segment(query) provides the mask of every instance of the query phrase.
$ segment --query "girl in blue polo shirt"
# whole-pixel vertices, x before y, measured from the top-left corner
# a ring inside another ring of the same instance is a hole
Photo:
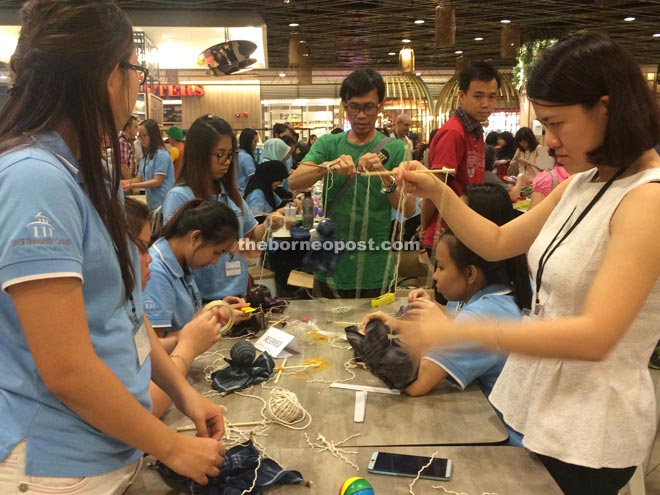
[[[219,331],[221,325],[226,319],[226,315],[219,314],[213,315],[213,312],[198,313],[178,331],[159,341],[165,346],[168,339],[172,341],[168,350],[173,364],[185,377],[191,364],[196,357],[207,350],[221,338]],[[130,238],[137,245],[140,261],[140,281],[143,292],[151,278],[151,266],[153,259],[149,251],[151,236],[151,213],[146,205],[131,198],[125,198],[125,204]],[[172,403],[172,399],[152,381],[149,388],[149,392],[152,402],[152,413],[157,417],[161,417],[168,409]],[[198,220],[192,219],[191,223],[196,223],[199,230],[213,228],[219,217],[215,208],[206,208],[206,212],[197,212]],[[248,315],[235,308],[235,321],[248,318]],[[231,231],[226,224],[218,224],[217,228],[225,232]],[[242,300],[237,303],[233,301],[238,309],[247,305]],[[229,210],[230,224],[235,223],[235,215]],[[186,306],[189,302],[184,296],[181,305]],[[203,206],[194,206],[195,202],[191,202],[191,209],[198,209]],[[175,315],[179,304],[174,300]],[[218,237],[217,233],[213,231],[209,237]],[[207,205],[223,206],[219,203],[211,203]],[[188,215],[194,214],[190,210],[186,210]],[[171,280],[175,286],[177,280]],[[190,289],[196,291],[196,286]],[[233,239],[237,238],[234,232]],[[179,263],[176,259],[173,263]]]
[[[271,214],[268,221],[259,225],[240,193],[236,185],[236,165],[235,161],[236,137],[230,125],[221,118],[211,115],[207,115],[197,119],[191,126],[188,132],[183,164],[178,184],[168,192],[163,203],[163,218],[165,222],[185,203],[196,198],[222,202],[231,208],[237,216],[239,224],[239,238],[245,238],[255,242],[262,241],[268,224],[277,229],[283,224],[283,216],[278,213]],[[203,300],[221,299],[227,296],[242,296],[246,294],[248,286],[247,262],[243,254],[249,254],[247,251],[241,254],[227,253],[221,255],[217,263],[193,270],[193,275]]]
[[[249,180],[245,190],[244,197],[254,215],[259,215],[272,212],[283,206],[283,200],[277,195],[275,191],[289,175],[288,169],[284,163],[280,161],[272,160],[274,161],[267,161],[257,165],[255,172]]]
[[[433,276],[438,291],[448,300],[457,302],[455,320],[464,321],[495,317],[504,320],[521,318],[521,311],[531,305],[531,289],[525,257],[521,256],[498,262],[488,262],[471,251],[449,231],[440,238],[436,250],[436,269]],[[411,396],[424,395],[447,378],[463,390],[476,379],[485,396],[489,395],[506,361],[506,355],[485,350],[477,346],[467,344],[448,348],[434,348],[420,361],[417,379],[404,390]],[[506,191],[496,184],[469,185],[464,192],[464,199],[470,207],[498,225],[506,223],[514,217],[513,207]],[[435,304],[424,289],[416,289],[409,294],[409,302],[416,306],[429,306]],[[520,446],[520,435],[510,429],[510,443]],[[411,316],[417,310],[411,309]]]
[[[148,207],[153,210],[161,206],[166,193],[174,183],[174,169],[171,156],[165,147],[158,123],[152,119],[147,119],[138,126],[138,134],[143,150],[143,156],[139,165],[139,175],[138,180],[127,183],[126,188],[144,188]]]
[[[128,120],[147,69],[139,66],[133,42],[132,27],[126,15],[110,0],[64,2],[29,0],[21,10],[21,35],[11,60],[14,84],[0,112],[0,226],[0,420],[0,493],[120,494],[124,492],[138,473],[144,452],[148,452],[174,469],[202,483],[218,475],[224,449],[220,440],[224,430],[222,409],[195,391],[174,367],[139,310],[143,301],[136,281],[137,251],[127,240],[126,220],[122,208],[118,130]],[[178,434],[150,414],[149,381],[152,376],[174,399],[180,410],[195,422],[199,437]],[[113,149],[105,164],[99,145],[104,140]]]
[[[148,249],[152,260],[149,268],[151,276],[145,287],[143,301],[145,312],[159,336],[179,331],[196,316],[202,306],[202,300],[191,270],[215,264],[221,255],[232,250],[238,238],[239,225],[235,213],[225,203],[196,200],[192,200],[181,207],[168,221],[164,227],[160,238]],[[243,315],[239,308],[248,305],[243,301],[228,297],[228,302],[237,304],[236,312]]]
[[[456,320],[479,318],[489,315],[509,319],[520,319],[522,308],[529,308],[531,303],[531,291],[526,260],[521,256],[498,262],[488,262],[470,250],[448,230],[441,238],[436,251],[436,269],[433,276],[437,290],[449,301],[455,302]],[[483,351],[474,347],[465,347],[459,352],[455,349],[435,349],[421,360],[418,377],[405,391],[411,396],[425,395],[443,380],[448,378],[464,389],[472,381],[477,380],[485,394],[489,395],[506,359],[504,355]],[[467,185],[462,199],[475,211],[499,225],[503,225],[515,217],[515,213],[508,195],[504,189],[494,184]],[[409,304],[433,304],[425,289],[416,289],[409,293]]]

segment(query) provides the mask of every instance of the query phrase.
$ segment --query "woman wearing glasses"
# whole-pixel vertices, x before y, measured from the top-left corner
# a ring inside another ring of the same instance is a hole
[[[222,202],[232,208],[239,221],[239,238],[246,238],[255,242],[262,240],[266,231],[265,224],[258,225],[246,202],[242,198],[236,184],[236,151],[237,140],[232,127],[224,120],[211,114],[199,118],[192,124],[188,132],[183,164],[178,184],[168,192],[163,203],[163,218],[165,222],[185,203],[196,198]],[[246,294],[248,286],[247,260],[238,254],[226,253],[221,255],[217,263],[192,271],[204,301],[220,299],[230,296],[242,297]],[[269,217],[273,227],[280,227],[284,221],[280,213],[274,213]],[[241,299],[238,304],[244,304]]]
[[[148,207],[153,210],[161,206],[166,193],[172,186],[174,182],[174,168],[171,156],[165,147],[158,123],[152,119],[147,119],[138,126],[138,134],[143,150],[143,156],[139,166],[139,174],[135,181],[131,181],[125,185],[126,189],[144,188]]]
[[[139,87],[132,29],[127,17],[111,0],[77,1],[29,0],[21,10],[21,35],[10,63],[15,83],[0,113],[0,194],[4,202],[0,214],[0,282],[5,293],[0,299],[0,417],[2,424],[0,443],[0,494],[18,491],[121,494],[138,472],[143,452],[148,452],[178,471],[202,483],[218,474],[224,449],[220,440],[224,430],[222,409],[196,392],[176,369],[141,314],[141,292],[136,282],[137,250],[129,244],[121,197],[118,131],[133,110]],[[150,414],[149,382],[152,377],[197,426],[199,437],[178,434]],[[111,166],[104,164],[99,145],[104,138],[112,149]]]
[[[149,250],[152,261],[150,268],[151,277],[144,290],[143,304],[144,310],[157,334],[161,337],[180,331],[202,308],[202,300],[191,271],[217,263],[219,257],[233,249],[238,238],[238,221],[233,211],[225,203],[206,201],[196,199],[185,204],[167,221],[158,239]],[[243,307],[247,305],[237,298],[228,297],[227,302]],[[245,319],[245,313],[236,308],[235,319]]]
[[[214,262],[222,251],[227,249],[237,240],[238,224],[234,213],[222,203],[194,200],[183,206],[165,227],[162,237],[149,249],[151,237],[151,213],[146,204],[126,197],[125,206],[129,228],[129,236],[138,248],[140,263],[140,281],[144,294],[144,310],[155,329],[173,328],[179,330],[168,351],[174,365],[185,377],[193,360],[220,339],[220,325],[227,321],[228,315],[216,309],[210,312],[200,313],[201,306],[197,288],[190,274],[190,268]],[[149,390],[153,405],[152,412],[156,417],[161,417],[172,403],[172,399],[152,381]]]

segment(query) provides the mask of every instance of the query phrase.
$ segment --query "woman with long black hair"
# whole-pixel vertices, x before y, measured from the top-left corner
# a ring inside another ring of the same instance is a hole
[[[0,298],[0,418],[3,424],[0,445],[0,493],[13,493],[26,487],[41,493],[122,494],[138,473],[144,452],[149,452],[175,470],[203,484],[218,474],[224,448],[220,440],[224,430],[222,409],[195,391],[175,368],[142,314],[141,290],[136,284],[138,260],[136,247],[129,245],[120,182],[121,173],[118,132],[131,114],[141,84],[145,83],[148,70],[138,64],[131,25],[126,15],[111,0],[30,0],[21,8],[21,34],[10,64],[15,85],[0,112],[0,194],[4,205],[0,212],[0,282],[5,293]],[[149,383],[152,377],[171,396],[178,408],[195,422],[199,437],[178,434],[150,413]],[[103,140],[112,150],[111,159],[101,151]]]

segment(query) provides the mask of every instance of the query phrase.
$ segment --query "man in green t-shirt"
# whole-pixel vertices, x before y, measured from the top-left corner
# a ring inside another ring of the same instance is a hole
[[[289,186],[293,191],[307,188],[324,177],[325,203],[336,226],[336,236],[343,241],[364,242],[366,249],[350,250],[341,255],[335,272],[329,278],[315,272],[315,294],[327,297],[377,297],[393,281],[394,261],[387,262],[391,251],[382,243],[389,240],[391,210],[398,207],[401,192],[390,175],[368,177],[360,175],[357,171],[381,171],[394,169],[405,158],[405,143],[399,140],[391,140],[384,146],[378,142],[387,138],[376,130],[375,125],[383,106],[385,84],[379,73],[371,69],[360,69],[349,74],[343,82],[340,91],[347,119],[352,127],[348,132],[320,136],[289,179]],[[404,201],[404,215],[409,216],[415,211],[414,199],[408,196]],[[377,153],[383,148],[389,158],[381,160]]]

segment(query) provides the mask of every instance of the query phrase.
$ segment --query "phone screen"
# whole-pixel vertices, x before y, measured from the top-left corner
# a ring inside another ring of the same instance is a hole
[[[384,474],[389,474],[405,476],[416,477],[419,470],[429,462],[430,457],[408,455],[383,452],[374,452],[368,467],[369,472]],[[443,480],[449,480],[451,473],[451,460],[439,458],[434,458],[431,464],[421,473],[420,478]]]

